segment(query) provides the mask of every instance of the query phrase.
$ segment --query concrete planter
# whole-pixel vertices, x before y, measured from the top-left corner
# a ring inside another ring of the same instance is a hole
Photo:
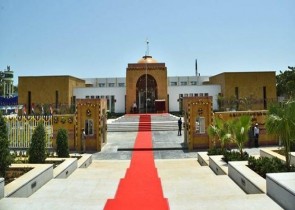
[[[15,180],[4,187],[4,197],[28,197],[38,190],[40,188],[50,180],[53,178],[53,165],[51,164],[13,164],[9,167],[18,167],[22,166],[23,167],[34,168],[28,172]]]
[[[0,198],[1,200],[4,196],[4,185],[5,183],[4,178],[0,178]]]
[[[228,174],[231,179],[242,189],[247,193],[249,194],[253,194],[266,193],[266,183],[265,179],[248,167],[247,168],[248,161],[230,161],[228,167]]]
[[[279,149],[277,148],[270,148],[268,149],[260,149],[260,155],[264,157],[268,157],[270,158],[275,157],[279,158],[282,162],[285,162],[285,156],[282,155],[274,151]],[[291,164],[295,165],[295,152],[291,152],[290,163]]]
[[[92,162],[92,155],[90,154],[83,154],[82,156],[78,161],[78,168],[87,168]]]
[[[56,167],[53,171],[53,177],[56,178],[66,178],[76,170],[78,165],[77,160],[77,158],[48,158],[45,160],[56,160],[54,161],[63,160],[63,162]]]
[[[198,152],[197,155],[198,161],[201,166],[208,166],[209,164],[209,155],[208,157],[207,152]]]
[[[295,205],[295,172],[290,172],[288,173],[270,173],[266,175],[267,195],[269,196],[279,204],[285,209],[289,210],[294,209]]]
[[[223,155],[216,155],[214,156],[209,156],[209,167],[213,170],[216,175],[227,175],[228,173],[228,164],[224,161],[222,159]]]

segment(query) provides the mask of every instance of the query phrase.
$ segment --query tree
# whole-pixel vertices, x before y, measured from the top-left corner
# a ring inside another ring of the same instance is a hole
[[[57,133],[57,137],[56,141],[57,147],[57,153],[58,157],[69,157],[69,153],[68,140],[68,134],[66,129],[59,129]]]
[[[294,98],[295,96],[295,67],[288,66],[288,70],[283,71],[285,72],[280,71],[280,74],[276,76],[277,84],[277,95],[280,96],[284,96],[287,98]]]
[[[29,163],[44,163],[46,158],[46,150],[45,137],[46,135],[44,125],[41,123],[40,122],[34,131],[31,142],[30,147],[28,151],[29,155]]]
[[[286,160],[286,166],[289,171],[290,167],[290,153],[291,143],[295,141],[295,103],[294,99],[289,101],[281,104],[274,104],[270,106],[266,121],[266,129],[268,133],[273,134],[277,134],[280,138],[282,141],[284,148],[284,152]]]
[[[214,124],[209,126],[207,132],[210,137],[214,139],[213,141],[214,143],[214,148],[216,145],[216,140],[220,142],[222,151],[224,151],[224,147],[226,143],[230,140],[231,136],[231,135],[229,132],[228,123],[217,117],[215,117],[214,120]]]
[[[232,141],[235,142],[238,147],[241,157],[242,159],[243,155],[243,149],[245,144],[248,140],[249,135],[248,134],[251,124],[251,117],[247,115],[244,115],[231,121],[230,122],[229,127],[231,134]]]
[[[4,119],[1,112],[0,113],[0,175],[1,177],[5,177],[6,171],[9,167],[11,164],[13,160],[11,155],[10,154],[8,136],[7,127]]]

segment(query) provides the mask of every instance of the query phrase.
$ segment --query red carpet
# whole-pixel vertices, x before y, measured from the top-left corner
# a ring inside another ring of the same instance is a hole
[[[114,199],[108,199],[108,200],[103,210],[114,210],[118,209],[123,210],[165,210],[169,209],[169,205],[167,199],[163,197],[163,193],[160,179],[158,176],[154,161],[153,152],[150,150],[133,151],[130,166],[126,171],[125,178],[121,179]],[[150,115],[140,115],[139,131],[134,145],[135,149],[152,149],[152,138],[150,130],[151,123],[151,119]]]

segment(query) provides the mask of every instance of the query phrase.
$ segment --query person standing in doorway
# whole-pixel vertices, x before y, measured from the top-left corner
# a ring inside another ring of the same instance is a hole
[[[181,136],[182,124],[181,116],[178,121],[178,136]]]
[[[137,105],[135,101],[134,102],[132,108],[133,109],[133,113],[136,113],[137,111]]]
[[[258,123],[256,123],[254,129],[254,139],[255,147],[257,148],[259,145],[259,141],[258,143],[259,139],[259,130]]]
[[[82,153],[85,153],[86,151],[86,135],[84,127],[82,130],[81,141],[82,139]]]

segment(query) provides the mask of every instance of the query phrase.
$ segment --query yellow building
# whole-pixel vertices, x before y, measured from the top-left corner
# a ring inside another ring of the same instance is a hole
[[[73,96],[73,89],[76,87],[85,87],[85,81],[81,79],[70,76],[20,76],[18,82],[18,104],[25,105],[27,109],[27,113],[30,114],[32,110],[32,106],[38,106],[38,110],[34,107],[36,112],[41,112],[40,107],[42,105],[50,105],[54,109],[63,105],[69,106],[75,103],[75,99]]]
[[[219,97],[220,101],[219,107],[224,110],[228,109],[243,110],[263,110],[267,109],[269,103],[277,100],[276,91],[276,76],[274,71],[270,71],[266,72],[226,72],[213,76],[209,78],[209,84],[219,84],[221,87],[221,93]]]
[[[136,103],[136,112],[143,113],[148,112],[146,113],[157,112],[167,112],[168,108],[167,91],[167,69],[164,63],[159,63],[154,59],[150,56],[144,56],[136,63],[132,63],[128,65],[126,72],[126,113],[131,113],[133,104]]]

